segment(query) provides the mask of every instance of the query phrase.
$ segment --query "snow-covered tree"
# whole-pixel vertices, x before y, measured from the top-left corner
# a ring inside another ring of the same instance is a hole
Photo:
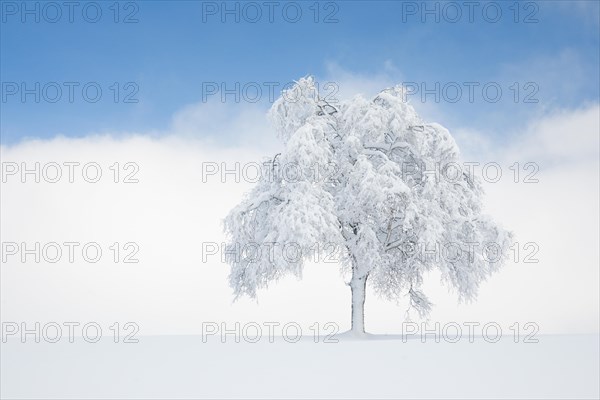
[[[284,151],[265,165],[261,180],[247,196],[225,219],[225,229],[229,236],[227,259],[231,266],[230,283],[236,295],[256,296],[257,289],[267,287],[268,283],[290,273],[300,277],[303,264],[320,245],[336,245],[341,251],[340,263],[343,276],[348,278],[352,296],[351,330],[358,334],[364,333],[364,306],[367,281],[379,296],[398,301],[408,295],[409,304],[423,316],[429,312],[431,303],[421,289],[425,272],[435,268],[439,269],[445,283],[457,289],[460,300],[470,300],[476,295],[479,284],[500,267],[506,256],[511,236],[481,213],[482,188],[472,169],[463,168],[456,143],[446,129],[439,125],[422,121],[408,102],[401,86],[383,90],[371,101],[359,96],[333,106],[320,97],[313,77],[301,79],[274,103],[269,114],[284,145]],[[272,251],[292,242],[303,256],[292,259],[282,251]],[[240,254],[241,249],[263,249],[260,257]]]

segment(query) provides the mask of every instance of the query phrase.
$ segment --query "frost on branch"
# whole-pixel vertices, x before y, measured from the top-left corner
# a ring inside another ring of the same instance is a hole
[[[380,295],[392,301],[408,296],[410,304],[424,316],[433,305],[422,291],[424,273],[436,267],[441,271],[444,282],[457,289],[460,299],[469,300],[476,295],[479,284],[499,268],[505,259],[511,236],[481,213],[482,186],[478,178],[462,167],[458,147],[449,132],[439,124],[423,122],[407,101],[402,87],[387,88],[371,100],[358,97],[334,106],[320,98],[314,80],[310,77],[301,79],[274,103],[269,115],[285,145],[284,151],[264,167],[263,178],[241,203],[225,219],[230,249],[257,246],[264,247],[296,243],[304,256],[312,256],[316,244],[334,244],[343,250],[340,268],[350,276],[354,296],[363,296],[353,301],[353,329],[361,330],[362,309],[355,311],[354,306],[364,304],[364,290],[356,290],[364,280]],[[257,290],[287,274],[301,275],[303,260],[291,261],[275,250],[270,257],[241,257],[233,251],[227,257],[231,266],[230,283],[236,295],[256,296]],[[315,166],[330,173],[315,180]],[[293,180],[281,169],[293,165]],[[461,257],[444,256],[443,248],[450,252],[461,253]],[[493,243],[487,254],[480,249],[487,243]],[[354,312],[361,313],[355,320]]]

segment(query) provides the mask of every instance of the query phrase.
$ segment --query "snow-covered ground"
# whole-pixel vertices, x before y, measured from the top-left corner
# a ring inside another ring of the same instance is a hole
[[[315,343],[313,338],[304,338],[296,343],[288,343],[280,338],[271,343],[265,338],[256,343],[236,343],[230,336],[225,344],[217,337],[211,337],[205,344],[200,336],[141,336],[136,344],[113,343],[109,338],[92,345],[76,337],[74,343],[22,343],[12,338],[1,344],[1,398],[318,398],[599,398],[599,335],[540,335],[538,343],[514,343],[513,337],[504,337],[497,343],[488,343],[478,337],[473,344],[466,337],[456,343],[436,342],[428,336],[425,344],[418,337],[404,341],[398,337],[379,337],[374,340],[353,340],[345,338],[336,343]]]

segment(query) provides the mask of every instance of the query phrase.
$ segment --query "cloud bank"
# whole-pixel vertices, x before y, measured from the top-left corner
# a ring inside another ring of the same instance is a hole
[[[40,165],[40,183],[35,183],[35,173],[6,175],[1,190],[1,242],[27,243],[28,248],[57,242],[63,253],[58,262],[36,261],[30,253],[22,263],[20,255],[3,254],[0,285],[2,321],[96,321],[108,325],[114,322],[137,321],[141,334],[199,334],[202,322],[293,321],[308,326],[315,322],[337,322],[342,330],[349,328],[350,294],[334,263],[307,264],[302,282],[287,278],[261,293],[257,302],[243,299],[235,303],[227,284],[228,266],[216,255],[203,262],[202,242],[223,243],[222,219],[252,185],[241,177],[243,165],[273,156],[279,145],[260,107],[206,103],[189,106],[175,115],[169,132],[120,136],[101,135],[26,141],[0,149],[5,174],[15,167]],[[499,145],[483,133],[460,129],[454,132],[466,161],[500,164],[503,175],[497,183],[486,183],[488,212],[517,235],[519,255],[481,288],[478,302],[458,305],[453,294],[440,285],[438,277],[431,275],[426,288],[435,306],[430,321],[496,321],[506,328],[514,323],[536,322],[543,333],[598,333],[599,298],[598,213],[598,104],[576,109],[554,111],[527,124],[510,145]],[[388,304],[369,294],[366,306],[366,325],[369,332],[400,332],[407,304]],[[373,82],[348,76],[340,78],[356,91],[371,91]],[[89,243],[89,259],[99,247],[103,254],[95,264],[86,260],[81,249]],[[218,174],[203,177],[205,163],[219,166]],[[65,242],[78,242],[70,263]],[[47,246],[46,259],[55,257],[55,247]],[[522,182],[531,172],[538,183]],[[239,171],[222,175],[223,167],[234,171],[239,164]],[[382,84],[389,80],[384,74],[375,81]],[[525,255],[540,262],[523,263]],[[126,255],[140,262],[124,263]],[[524,168],[527,162],[536,164],[538,168]],[[55,183],[57,172],[60,165],[61,178]],[[537,249],[523,247],[531,242]]]

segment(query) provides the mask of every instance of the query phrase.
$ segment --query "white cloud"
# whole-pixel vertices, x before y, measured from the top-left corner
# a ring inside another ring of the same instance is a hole
[[[337,63],[331,62],[327,64],[325,79],[328,81],[335,82],[339,87],[339,99],[345,99],[350,98],[357,94],[360,94],[367,98],[375,96],[380,91],[385,88],[391,87],[403,82],[401,73],[392,63],[388,61],[384,65],[382,70],[374,74],[359,74],[345,69]]]
[[[202,182],[202,163],[207,162],[226,163],[227,168],[271,156],[278,145],[268,139],[266,119],[259,108],[248,107],[235,110],[221,103],[192,105],[174,116],[172,128],[166,135],[135,135],[119,139],[108,136],[28,141],[0,149],[2,162],[34,163],[97,162],[104,173],[99,183],[86,183],[76,168],[75,183],[66,183],[66,176],[58,183],[22,183],[13,175],[2,186],[1,228],[2,242],[99,242],[105,254],[98,264],[85,263],[79,256],[74,264],[20,263],[15,255],[1,266],[1,311],[3,321],[99,321],[105,323],[135,321],[141,326],[140,334],[199,333],[202,321],[297,321],[307,326],[316,321],[334,321],[347,328],[350,310],[348,287],[344,285],[334,264],[308,265],[302,282],[286,279],[260,294],[259,304],[245,299],[234,304],[227,282],[228,267],[215,257],[202,264],[202,242],[222,242],[221,220],[251,185],[234,182],[234,175],[227,175],[228,183],[221,183],[217,174]],[[515,146],[499,147],[476,132],[457,134],[467,160],[497,161],[506,169],[510,162],[540,161],[539,184],[513,184],[509,178],[488,186],[488,211],[516,233],[520,242],[534,241],[540,243],[539,264],[511,264],[482,287],[478,303],[460,306],[435,279],[428,284],[436,305],[432,321],[500,321],[505,327],[515,322],[536,321],[544,332],[598,332],[598,105],[584,109],[559,112],[528,125]],[[405,308],[367,297],[367,328],[374,332],[399,331]],[[368,92],[394,83],[385,73],[373,81],[338,72],[340,86]],[[132,241],[139,244],[139,264],[114,263],[109,245]],[[139,183],[114,183],[110,166],[119,161],[123,180],[125,162],[137,163]],[[219,137],[244,138],[242,144],[226,146]]]
[[[599,203],[599,131],[600,109],[597,104],[573,110],[558,110],[546,117],[529,124],[510,145],[501,145],[475,132],[458,132],[457,139],[465,159],[484,163],[495,162],[502,166],[504,177],[499,183],[486,183],[486,203],[488,211],[514,232],[521,247],[528,242],[535,242],[539,247],[537,264],[517,263],[509,266],[485,285],[478,302],[471,307],[483,314],[496,309],[500,312],[511,310],[504,315],[519,321],[532,320],[538,322],[542,329],[552,332],[597,332],[599,323],[599,257],[598,253]],[[524,183],[525,178],[535,171],[533,167],[525,169],[526,162],[534,162],[540,169],[529,178],[538,179],[539,183]],[[518,183],[514,183],[516,173],[508,168],[519,162]],[[528,253],[521,250],[521,257]]]
[[[273,144],[274,131],[264,116],[268,108],[263,105],[255,103],[236,103],[232,104],[221,102],[216,98],[204,103],[200,102],[185,107],[173,116],[168,134],[175,135],[179,137],[202,138],[205,142],[217,145],[228,145],[232,147],[240,146],[265,149],[269,149],[273,152],[277,147],[277,143]]]

